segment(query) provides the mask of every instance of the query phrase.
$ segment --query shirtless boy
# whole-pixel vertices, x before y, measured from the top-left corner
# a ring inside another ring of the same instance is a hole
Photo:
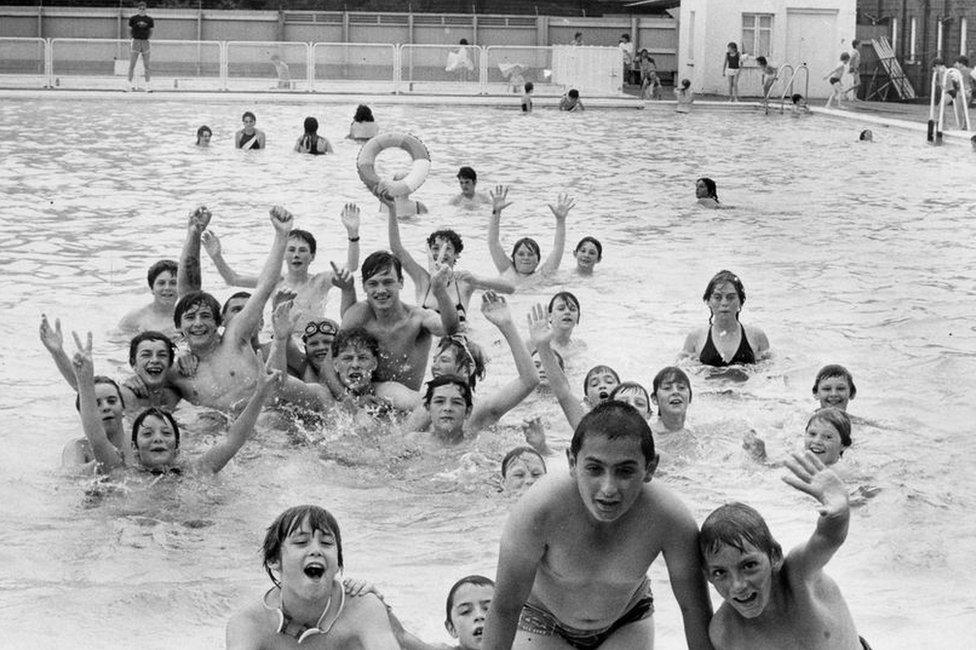
[[[710,622],[709,635],[715,649],[783,650],[870,650],[868,644],[858,636],[852,617],[836,583],[823,572],[823,568],[845,540],[848,530],[850,510],[847,491],[842,481],[813,454],[796,454],[785,462],[792,473],[782,479],[789,485],[816,498],[821,503],[816,529],[809,540],[793,549],[784,559],[780,545],[774,540],[762,516],[755,509],[740,503],[727,504],[712,512],[703,524],[699,541],[703,565],[708,579],[725,601]]]
[[[450,204],[452,205],[465,207],[471,209],[483,204],[490,204],[491,200],[485,193],[476,191],[477,179],[477,174],[475,170],[468,166],[462,166],[457,173],[457,177],[460,189],[460,193],[451,199]]]
[[[147,275],[148,283],[153,295],[153,302],[149,304],[131,311],[125,315],[118,325],[118,329],[124,332],[140,332],[148,330],[159,331],[169,334],[174,333],[172,322],[173,311],[177,298],[177,262],[172,260],[160,260],[150,267]]]
[[[643,417],[631,406],[610,401],[594,408],[577,426],[568,453],[570,475],[549,475],[526,493],[513,509],[502,534],[495,592],[484,633],[483,650],[593,648],[602,646],[632,650],[654,648],[653,602],[646,573],[660,552],[664,554],[673,591],[681,608],[688,648],[710,648],[707,631],[711,608],[696,548],[698,529],[689,511],[668,489],[651,480],[658,461],[651,432]]]
[[[334,337],[332,344],[332,361],[338,380],[347,397],[351,398],[361,406],[365,406],[376,400],[397,410],[407,411],[415,407],[419,402],[418,393],[395,381],[374,381],[374,375],[379,363],[379,345],[375,337],[362,328],[340,330]]]
[[[364,328],[379,341],[380,355],[376,376],[377,381],[397,381],[416,391],[420,388],[425,372],[433,335],[442,336],[453,334],[459,325],[457,309],[446,290],[452,275],[447,265],[439,265],[431,277],[431,291],[437,301],[439,313],[405,304],[398,298],[403,286],[402,267],[398,257],[386,251],[378,251],[367,257],[362,266],[362,279],[366,300],[358,302],[343,313],[342,329]]]

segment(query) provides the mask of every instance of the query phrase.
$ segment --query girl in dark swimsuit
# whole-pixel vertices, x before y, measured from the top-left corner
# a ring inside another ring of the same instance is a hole
[[[692,332],[687,338],[684,350],[687,354],[697,356],[702,364],[715,367],[725,367],[735,365],[754,364],[768,348],[768,341],[763,331],[753,327],[746,328],[739,321],[739,313],[746,297],[742,281],[733,273],[724,269],[714,276],[707,285],[703,298],[710,310],[709,326],[706,330]]]
[[[298,139],[295,147],[295,151],[301,153],[306,153],[314,155],[321,155],[334,152],[328,140],[318,135],[317,131],[319,126],[317,119],[313,117],[307,117],[304,121],[304,135]]]

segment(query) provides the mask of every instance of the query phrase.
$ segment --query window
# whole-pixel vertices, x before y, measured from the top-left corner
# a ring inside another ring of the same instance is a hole
[[[773,14],[759,14],[743,13],[742,18],[742,36],[741,51],[752,56],[771,56]]]
[[[917,28],[917,18],[913,16],[910,20],[909,47],[909,51],[908,62],[915,62],[916,58]]]
[[[687,54],[689,62],[694,60],[695,21],[696,11],[690,11],[689,16],[688,50]]]
[[[960,20],[960,28],[961,32],[960,43],[960,55],[967,55],[967,18],[963,16]]]

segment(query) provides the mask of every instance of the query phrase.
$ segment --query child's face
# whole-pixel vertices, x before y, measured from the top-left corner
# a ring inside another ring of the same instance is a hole
[[[645,419],[649,419],[652,415],[651,406],[643,390],[628,387],[619,391],[616,395],[614,400],[626,403],[638,410]]]
[[[317,529],[313,531],[307,517],[282,543],[279,562],[273,567],[279,571],[282,588],[310,600],[321,600],[330,597],[335,576],[339,570],[338,563],[338,549],[333,532]]]
[[[511,493],[517,493],[529,487],[546,474],[546,470],[541,459],[534,454],[528,452],[511,461],[507,469],[504,484],[505,491]]]
[[[619,383],[618,378],[610,371],[605,369],[591,373],[586,380],[586,392],[585,396],[588,403],[594,406],[608,400],[610,394]]]
[[[815,396],[820,400],[821,407],[834,407],[846,411],[850,398],[850,386],[846,378],[842,376],[824,377],[818,384]]]
[[[691,399],[691,392],[689,386],[683,381],[675,377],[671,377],[662,382],[653,397],[654,404],[658,406],[659,412],[664,412],[676,415],[682,415],[686,413]]]
[[[592,434],[586,436],[576,457],[570,456],[570,472],[577,484],[580,496],[591,517],[600,523],[610,523],[624,516],[637,500],[644,488],[644,484],[650,481],[656,468],[657,458],[649,460],[645,458],[639,440],[631,435],[611,439],[604,435]]]
[[[731,607],[744,618],[757,618],[769,604],[772,592],[772,576],[775,568],[767,554],[759,550],[748,542],[743,541],[744,552],[731,545],[721,544],[717,551],[706,553],[705,568],[708,580]]]
[[[833,465],[840,459],[843,449],[839,432],[829,423],[819,419],[814,419],[807,427],[805,435],[804,447],[813,453],[827,466]]]
[[[155,415],[149,415],[143,419],[136,434],[136,451],[142,465],[149,468],[165,467],[173,464],[176,460],[178,452],[178,446],[175,431],[168,421]]]
[[[468,583],[458,588],[455,595],[450,618],[451,622],[448,627],[448,631],[459,641],[459,645],[462,650],[470,650],[481,648],[484,625],[490,603],[493,597],[494,587],[487,585],[476,585]]]

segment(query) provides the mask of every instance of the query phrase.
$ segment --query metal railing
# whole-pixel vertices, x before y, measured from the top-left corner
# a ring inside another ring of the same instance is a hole
[[[953,68],[949,68],[944,71],[942,79],[942,90],[938,103],[939,107],[937,120],[935,119],[936,93],[939,71],[935,70],[932,75],[930,99],[930,113],[927,132],[927,141],[935,145],[941,145],[943,141],[943,135],[945,116],[945,108],[948,103],[948,98],[952,98],[953,106],[952,110],[956,123],[956,128],[961,129],[964,120],[966,130],[972,130],[968,108],[968,99],[965,92],[965,81],[960,70]],[[958,111],[958,106],[962,107],[964,118],[961,122]],[[955,98],[946,90],[951,88],[956,91]]]
[[[46,87],[50,85],[50,65],[48,42],[41,38],[0,38],[0,85],[4,84],[5,80],[16,78],[22,79],[24,83]]]
[[[794,84],[798,75],[802,72],[804,76],[804,89],[803,96],[807,99],[809,92],[809,70],[806,63],[801,63],[795,70],[792,65],[788,64],[781,66],[780,71],[788,67],[793,71],[788,80],[784,85],[780,100],[780,110],[781,114],[785,112],[785,96],[794,94]]]

